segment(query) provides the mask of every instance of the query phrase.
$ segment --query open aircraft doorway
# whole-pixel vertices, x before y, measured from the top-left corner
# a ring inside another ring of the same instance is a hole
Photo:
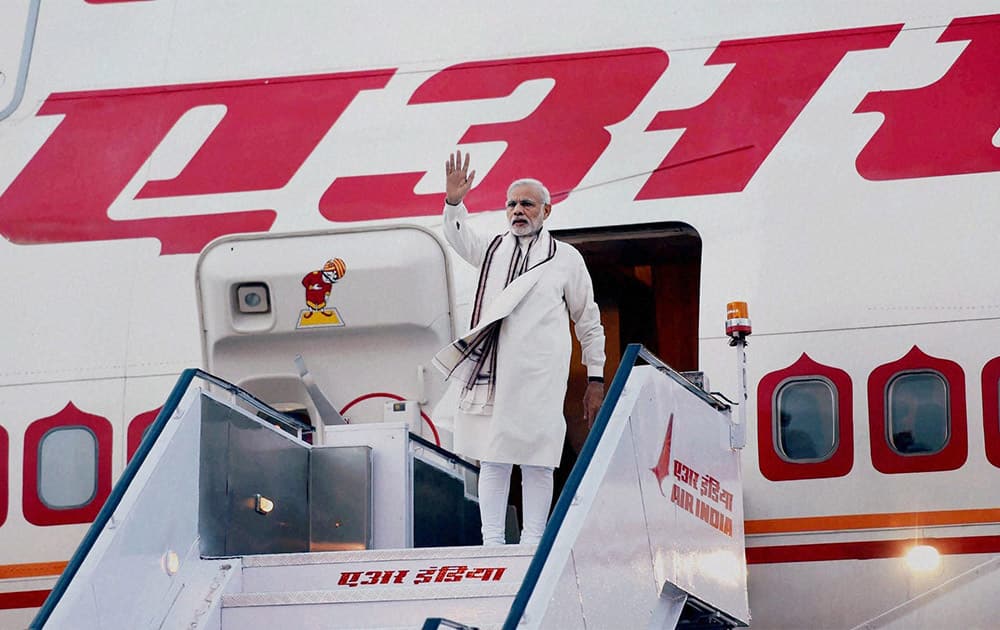
[[[605,369],[606,383],[614,375],[624,347],[629,343],[640,343],[678,371],[698,370],[698,316],[702,242],[697,230],[684,223],[670,222],[653,224],[552,231],[555,237],[575,246],[583,255],[593,280],[596,300],[601,310],[602,322],[605,328],[607,361]],[[580,364],[580,349],[574,335],[569,382],[564,411],[567,422],[567,444],[562,463],[556,474],[557,495],[587,436],[588,428],[582,419],[582,398],[586,380],[585,368]]]

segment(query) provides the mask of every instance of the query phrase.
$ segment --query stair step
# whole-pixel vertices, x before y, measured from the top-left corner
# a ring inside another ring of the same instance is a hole
[[[223,608],[221,612],[221,630],[270,630],[274,628],[335,628],[397,630],[420,630],[428,617],[439,617],[454,620],[481,630],[501,629],[508,613],[512,598],[450,600],[417,600],[399,601],[388,607],[384,603],[308,604],[288,606]]]
[[[392,628],[419,629],[427,617],[445,617],[484,629],[501,627],[536,550],[535,546],[508,545],[499,547],[457,547],[302,553],[247,556],[242,559],[242,592],[222,595],[222,630],[282,627]]]
[[[316,592],[335,591],[380,593],[413,587],[426,590],[430,587],[467,585],[504,586],[520,584],[535,551],[535,546],[508,545],[500,547],[464,547],[304,553],[243,557],[243,592],[250,593],[305,591]]]
[[[348,590],[344,589],[330,590],[228,594],[222,597],[221,630],[246,630],[278,628],[343,628],[420,629],[427,617],[442,617],[457,620],[481,629],[501,628],[520,585],[519,581],[506,584],[494,583],[447,583],[397,587],[380,591]]]
[[[411,600],[429,600],[479,598],[505,598],[509,600],[515,596],[521,583],[510,584],[442,584],[422,586],[406,586],[384,591],[359,591],[331,590],[299,591],[248,592],[223,595],[222,604],[224,608],[329,604],[379,602],[395,602]]]

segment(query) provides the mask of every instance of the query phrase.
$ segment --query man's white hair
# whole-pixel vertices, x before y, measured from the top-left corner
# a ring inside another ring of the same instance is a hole
[[[522,178],[516,180],[509,185],[507,192],[508,200],[514,188],[524,185],[528,185],[537,189],[541,195],[541,202],[544,204],[551,204],[551,198],[548,190],[539,180],[530,178]]]

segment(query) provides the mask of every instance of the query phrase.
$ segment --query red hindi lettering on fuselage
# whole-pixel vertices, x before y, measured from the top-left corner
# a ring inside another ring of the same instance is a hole
[[[732,70],[708,100],[690,109],[660,112],[648,126],[647,131],[685,128],[684,133],[636,196],[638,200],[738,192],[742,191],[781,138],[844,56],[849,51],[887,47],[901,29],[901,25],[869,28],[722,42],[707,61],[708,65],[734,64]]]
[[[1000,15],[955,19],[939,38],[939,42],[969,41],[967,45],[950,69],[939,81],[922,88],[869,93],[857,107],[856,112],[882,112],[886,119],[856,159],[858,174],[870,180],[890,180],[1000,171],[1000,150],[993,140],[1000,126]]]
[[[644,48],[580,54],[559,55],[462,64],[443,69],[419,86],[409,101],[410,105],[506,97],[524,82],[540,79],[555,79],[551,89],[534,111],[519,120],[471,125],[462,137],[460,143],[503,142],[508,146],[496,164],[464,200],[471,212],[501,208],[509,183],[527,174],[546,183],[556,204],[581,182],[612,140],[606,128],[629,117],[668,66],[667,54],[660,49]],[[319,201],[321,214],[332,221],[369,220],[372,207],[383,208],[382,218],[426,215],[440,210],[442,194],[414,194],[414,186],[425,176],[425,171],[337,178]]]
[[[144,182],[136,199],[182,199],[205,195],[281,189],[288,183],[360,91],[385,89],[395,69],[348,73],[51,94],[36,115],[63,115],[60,123],[0,197],[0,234],[18,245],[152,237],[161,240],[161,254],[197,253],[212,239],[229,233],[271,230],[277,215],[273,208],[238,207],[227,213],[112,220],[108,210],[182,116],[200,106],[225,105],[226,113],[175,178]],[[507,148],[465,200],[472,211],[496,208],[510,181],[527,173],[546,182],[560,202],[585,178],[612,140],[606,128],[630,117],[668,67],[667,53],[655,47],[462,63],[434,73],[410,96],[409,105],[505,98],[525,82],[548,78],[554,84],[532,112],[518,120],[481,122],[468,127],[460,143],[503,142]],[[708,64],[733,64],[733,68],[708,100],[691,108],[657,113],[646,130],[683,129],[682,135],[635,197],[641,200],[742,191],[803,109],[848,52],[889,47],[902,28],[900,24],[858,29],[725,41],[709,56]],[[1000,61],[1000,26],[995,16],[955,19],[939,41],[969,40],[969,44],[942,79],[925,88],[870,93],[855,111],[882,111],[887,119],[858,156],[857,171],[867,179],[902,179],[1000,170],[1000,156],[992,140],[998,125],[995,104],[1000,98],[1000,84],[994,80]],[[415,194],[414,187],[426,173],[415,171],[332,178],[317,207],[325,219],[341,222],[437,214],[441,194]]]
[[[138,198],[171,197],[280,188],[286,184],[359,91],[383,88],[394,71],[379,71],[207,84],[195,84],[136,89],[51,94],[37,114],[66,116],[0,198],[0,232],[13,243],[26,244],[151,237],[161,240],[163,254],[197,253],[212,239],[229,233],[267,231],[277,217],[273,209],[252,209],[232,213],[113,221],[107,214],[110,206],[182,115],[199,106],[224,104],[228,113],[180,173],[171,180],[146,182]]]

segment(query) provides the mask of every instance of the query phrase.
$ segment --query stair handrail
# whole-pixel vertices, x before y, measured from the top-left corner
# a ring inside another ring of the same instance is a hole
[[[276,411],[252,395],[233,384],[197,368],[188,368],[183,371],[162,408],[142,439],[134,455],[125,468],[98,514],[44,602],[29,626],[29,630],[41,630],[65,593],[69,585],[110,520],[168,422],[173,416],[194,379],[199,378],[221,388],[276,420],[302,433],[309,433],[313,428],[299,420]]]

